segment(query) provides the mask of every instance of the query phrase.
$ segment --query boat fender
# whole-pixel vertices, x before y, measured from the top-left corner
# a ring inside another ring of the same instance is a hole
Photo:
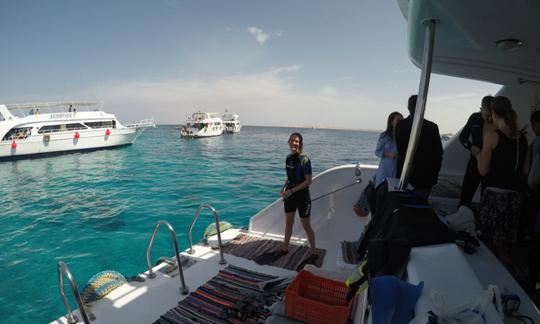
[[[17,148],[17,144],[14,140],[11,145],[12,150],[13,149],[16,149]]]
[[[217,234],[216,225],[215,223],[210,223],[205,230],[204,236],[203,239],[205,240],[209,238],[209,237]],[[224,221],[220,221],[219,224],[220,233],[222,233],[227,230],[233,228],[233,226],[231,223]]]
[[[111,133],[110,129],[107,129],[105,133],[106,136],[110,136],[111,134]]]
[[[80,137],[80,135],[77,131],[74,135],[74,139],[79,139]]]
[[[90,279],[85,286],[81,295],[82,300],[85,304],[93,302],[98,300],[104,297],[108,294],[113,290],[121,286],[127,282],[126,278],[118,272],[109,270],[107,270],[98,273],[91,278]]]

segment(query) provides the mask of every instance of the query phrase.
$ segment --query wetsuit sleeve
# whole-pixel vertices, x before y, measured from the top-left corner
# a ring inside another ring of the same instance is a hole
[[[471,115],[462,130],[459,136],[459,139],[463,146],[468,150],[470,150],[473,145],[473,144],[470,139],[471,131],[471,125],[473,122],[473,115]]]
[[[386,136],[381,135],[378,140],[375,152],[375,155],[380,158],[382,158],[384,153],[386,141]]]
[[[307,157],[306,156],[303,162],[303,167],[304,175],[312,175],[312,171],[311,162],[309,158]]]

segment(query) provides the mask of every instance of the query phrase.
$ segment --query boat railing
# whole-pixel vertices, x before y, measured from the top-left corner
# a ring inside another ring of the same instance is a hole
[[[138,129],[143,128],[147,128],[151,127],[155,128],[156,126],[155,122],[153,118],[149,119],[146,119],[142,120],[138,123],[134,123],[125,125],[126,128],[136,128]]]
[[[219,264],[223,265],[227,263],[224,257],[221,236],[219,221],[219,217],[217,212],[215,208],[210,205],[200,205],[196,212],[189,228],[188,236],[189,240],[189,249],[188,254],[194,254],[195,250],[193,249],[192,232],[194,226],[203,208],[204,209],[209,209],[213,213],[215,221],[219,247],[220,257]]]
[[[151,279],[156,277],[156,275],[153,271],[151,263],[151,251],[154,241],[155,237],[160,226],[163,225],[167,226],[171,235],[173,242],[174,252],[175,250],[176,263],[179,272],[180,282],[181,285],[180,290],[182,294],[187,295],[189,291],[185,283],[184,277],[178,245],[177,240],[177,236],[175,231],[171,224],[164,220],[160,220],[156,225],[152,234],[147,250],[146,254],[147,260],[148,273],[147,278]]]
[[[67,311],[66,319],[69,324],[77,323],[78,321],[77,317],[73,313],[68,301],[66,295],[64,291],[64,286],[63,275],[65,274],[68,281],[70,285],[76,302],[78,307],[79,313],[81,315],[82,319],[85,324],[89,324],[90,321],[85,309],[75,281],[71,272],[67,266],[62,260],[58,264],[58,277],[60,294],[62,298],[65,307]]]
[[[79,101],[62,101],[60,102],[42,102],[34,103],[12,104],[5,105],[6,107],[12,115],[20,118],[24,118],[33,115],[60,113],[71,113],[89,111],[102,111],[103,103],[101,102]]]

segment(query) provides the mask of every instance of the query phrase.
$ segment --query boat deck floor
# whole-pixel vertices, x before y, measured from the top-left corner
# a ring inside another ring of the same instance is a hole
[[[156,275],[154,279],[149,279],[146,272],[140,275],[146,281],[140,282],[132,281],[116,289],[87,309],[96,316],[92,324],[107,323],[151,323],[155,321],[162,315],[174,307],[187,296],[180,293],[180,281],[177,269],[166,275],[159,271],[168,265],[160,264],[154,268]],[[198,261],[184,271],[185,282],[191,292],[218,274],[218,272],[229,264],[262,273],[278,276],[294,277],[298,272],[267,265],[258,265],[254,261],[228,254],[224,254],[227,264],[223,265],[219,264],[219,251],[212,247],[215,237],[209,239],[209,245],[195,245],[195,254],[187,254],[185,250],[181,254]],[[336,266],[336,259],[339,242],[326,242],[320,241],[320,247],[327,250],[326,256],[321,266],[321,270],[342,277],[347,275],[350,271]],[[67,323],[67,318],[63,317],[51,323]],[[291,240],[291,244],[305,244],[305,240]],[[229,236],[233,233],[242,234],[240,230],[230,230]],[[75,315],[80,319],[76,310]]]

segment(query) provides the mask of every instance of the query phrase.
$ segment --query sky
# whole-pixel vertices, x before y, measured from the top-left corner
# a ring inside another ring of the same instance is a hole
[[[335,0],[210,1],[204,0],[46,0],[2,0],[0,4],[0,104],[66,100],[104,101],[104,111],[116,114],[122,123],[135,122],[152,116],[158,124],[182,124],[188,114],[198,111],[239,113],[243,125],[319,127],[380,130],[385,128],[388,114],[397,110],[407,115],[406,103],[409,96],[418,92],[421,71],[412,64],[407,55],[407,24],[395,0]],[[441,133],[455,133],[478,108],[484,95],[497,93],[499,85],[438,75],[432,75],[425,117],[439,124]]]

